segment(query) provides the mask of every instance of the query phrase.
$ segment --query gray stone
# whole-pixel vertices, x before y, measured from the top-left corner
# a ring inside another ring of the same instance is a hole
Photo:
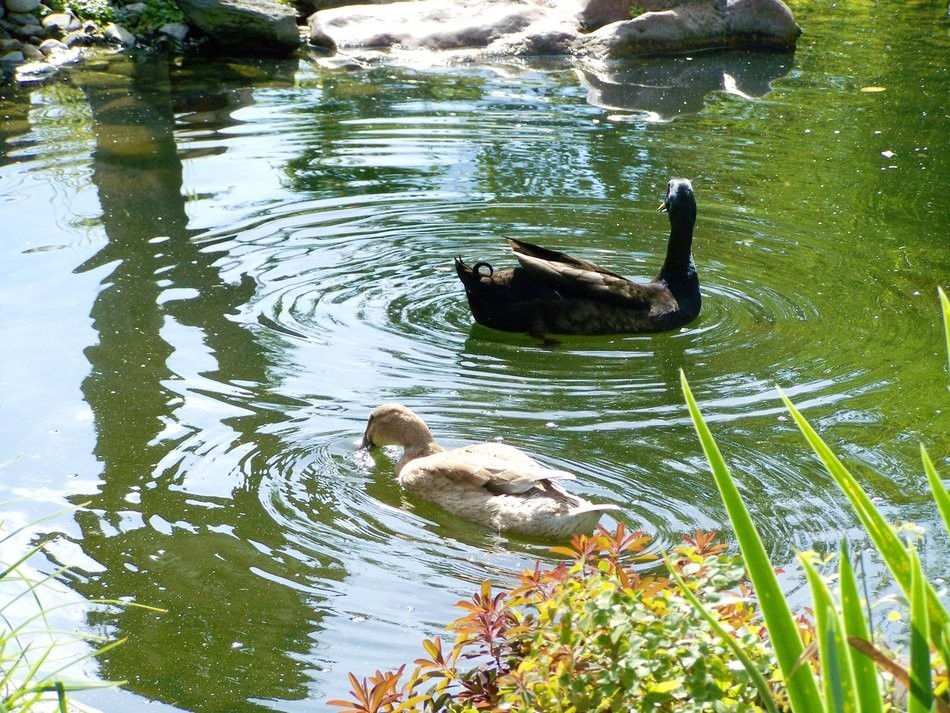
[[[37,46],[29,43],[24,43],[22,50],[26,61],[42,61],[47,58]]]
[[[580,3],[580,9],[577,16],[579,26],[582,31],[592,31],[613,22],[631,20],[636,9],[644,9],[642,3],[638,3],[637,0],[587,0]]]
[[[102,40],[84,29],[80,29],[66,34],[61,41],[69,48],[89,46],[99,43]]]
[[[707,49],[752,47],[792,49],[800,32],[789,9],[779,0],[413,0],[387,4],[336,7],[315,12],[308,19],[311,44],[326,50],[366,48],[386,49],[477,50],[485,54],[577,54],[603,60],[648,54],[683,53]]]
[[[167,23],[160,28],[160,33],[180,42],[184,41],[190,31],[187,25],[183,23]]]
[[[178,0],[178,4],[190,25],[209,37],[213,44],[235,55],[249,55],[288,56],[298,49],[300,41],[295,12],[290,8],[269,0]]]
[[[45,55],[50,55],[57,51],[63,51],[68,49],[66,45],[59,40],[50,38],[43,41],[39,46],[39,50]]]
[[[8,19],[13,21],[20,25],[26,26],[37,25],[37,26],[41,24],[39,18],[34,15],[29,13],[15,12],[11,11],[8,15]]]
[[[764,48],[780,50],[792,50],[801,31],[787,7],[779,0],[671,0],[669,9],[648,11],[630,20],[608,24],[578,40],[576,48],[580,53],[610,59],[647,54],[670,54],[722,48]]]
[[[135,18],[141,17],[147,9],[146,3],[140,2],[133,3],[127,4],[123,7],[123,11],[127,17]]]
[[[136,41],[135,36],[123,26],[116,23],[109,23],[103,30],[103,35],[106,39],[120,44],[126,47],[131,47],[135,45]]]
[[[533,3],[508,0],[412,0],[380,5],[348,6],[318,11],[308,18],[311,45],[326,47],[328,37],[336,47],[359,47],[376,48],[397,46],[402,48],[438,50],[485,47],[507,35],[521,32],[545,17],[545,9]]]
[[[29,40],[34,38],[39,39],[45,39],[49,33],[39,24],[33,25],[17,26],[13,31],[14,35],[22,39]]]
[[[790,9],[781,2],[764,2],[760,0],[728,0],[725,12],[727,28],[732,44],[745,47],[786,48],[793,48],[802,29],[797,25]]]
[[[18,64],[24,62],[24,55],[22,50],[12,50],[0,56],[0,63],[9,64]]]
[[[73,31],[77,30],[81,27],[81,23],[75,16],[68,12],[52,13],[42,19],[42,24],[44,28],[53,33],[61,35]]]
[[[30,13],[37,9],[41,4],[40,0],[4,0],[4,4],[10,13]]]

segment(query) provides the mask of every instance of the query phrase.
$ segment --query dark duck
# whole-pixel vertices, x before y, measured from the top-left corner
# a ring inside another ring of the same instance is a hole
[[[520,265],[514,268],[495,271],[489,263],[480,262],[469,268],[459,257],[455,261],[457,273],[464,286],[471,311],[477,323],[499,330],[528,333],[539,336],[547,334],[606,334],[658,332],[675,329],[693,320],[700,313],[701,303],[698,277],[691,253],[697,206],[690,180],[676,178],[669,181],[665,198],[658,210],[668,212],[671,228],[665,261],[656,277],[648,283],[634,282],[604,267],[558,252],[509,238],[508,242]]]

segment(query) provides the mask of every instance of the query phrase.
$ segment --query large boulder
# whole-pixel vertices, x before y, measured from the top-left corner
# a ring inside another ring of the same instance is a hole
[[[756,48],[788,50],[793,48],[801,31],[789,9],[779,0],[647,0],[647,6],[654,8],[628,20],[613,22],[579,38],[575,46],[580,53],[611,59],[647,54],[671,54],[711,49],[734,48]]]
[[[749,48],[792,49],[801,31],[783,0],[405,0],[388,4],[345,6],[316,11],[308,19],[311,45],[329,50],[358,48],[451,50],[476,49],[488,54],[574,54],[610,59],[649,54],[678,53],[720,48]]]
[[[189,25],[208,37],[212,44],[226,53],[239,55],[288,56],[297,50],[300,44],[300,37],[294,9],[271,0],[176,0]]]
[[[495,42],[523,31],[547,18],[547,9],[538,4],[521,0],[411,0],[392,4],[344,6],[315,12],[308,20],[311,45],[328,48],[390,48],[439,50],[488,47]]]

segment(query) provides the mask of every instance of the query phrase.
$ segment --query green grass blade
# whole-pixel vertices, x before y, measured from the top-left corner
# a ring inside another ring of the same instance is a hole
[[[928,480],[932,492],[949,535],[950,533],[950,493],[944,486],[929,455],[923,445],[921,445],[921,453],[923,464]]]
[[[850,654],[842,632],[844,625],[840,620],[828,587],[818,572],[807,558],[799,557],[811,590],[816,622],[816,639],[818,644],[822,686],[825,704],[825,710],[837,713],[856,713],[857,700],[855,694],[855,686]]]
[[[948,389],[950,389],[950,300],[942,288],[938,286],[938,292],[942,307],[943,319],[944,323],[948,358]]]
[[[717,445],[704,421],[686,380],[685,374],[681,371],[681,384],[689,411],[721,496],[736,534],[744,560],[754,587],[787,689],[792,709],[797,713],[813,713],[822,709],[821,697],[811,668],[797,665],[804,647],[786,599],[758,533],[735,485]]]
[[[674,568],[668,557],[664,554],[663,559],[669,573],[679,588],[684,597],[688,600],[698,614],[710,625],[720,638],[732,651],[735,656],[742,664],[759,694],[762,704],[769,713],[778,713],[769,685],[762,673],[733,635],[726,631],[715,616],[701,602]]]
[[[910,556],[907,549],[854,477],[840,461],[780,388],[781,397],[804,436],[829,473],[849,500],[855,512],[873,541],[877,550],[906,596],[910,597],[911,577]],[[931,624],[936,630],[944,628],[950,617],[929,582],[924,582]]]
[[[842,540],[839,564],[839,574],[841,594],[841,607],[844,626],[845,639],[856,637],[865,641],[871,641],[870,629],[851,562],[846,540]],[[858,699],[860,703],[859,710],[863,713],[883,713],[883,701],[876,667],[872,659],[856,651],[851,651],[851,659]]]
[[[929,713],[933,702],[931,682],[931,667],[930,660],[928,610],[925,589],[926,579],[915,550],[910,551],[912,581],[910,601],[910,686],[907,713]]]

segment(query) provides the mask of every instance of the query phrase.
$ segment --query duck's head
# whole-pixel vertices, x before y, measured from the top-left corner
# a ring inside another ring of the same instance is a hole
[[[370,413],[360,446],[364,448],[375,446],[390,445],[408,446],[413,445],[424,445],[432,441],[432,436],[427,426],[421,418],[405,406],[393,403],[386,403],[378,406]]]
[[[674,178],[669,181],[665,198],[657,210],[667,212],[670,216],[670,220],[673,225],[688,226],[691,230],[696,218],[696,201],[691,183],[688,179],[680,178]]]

